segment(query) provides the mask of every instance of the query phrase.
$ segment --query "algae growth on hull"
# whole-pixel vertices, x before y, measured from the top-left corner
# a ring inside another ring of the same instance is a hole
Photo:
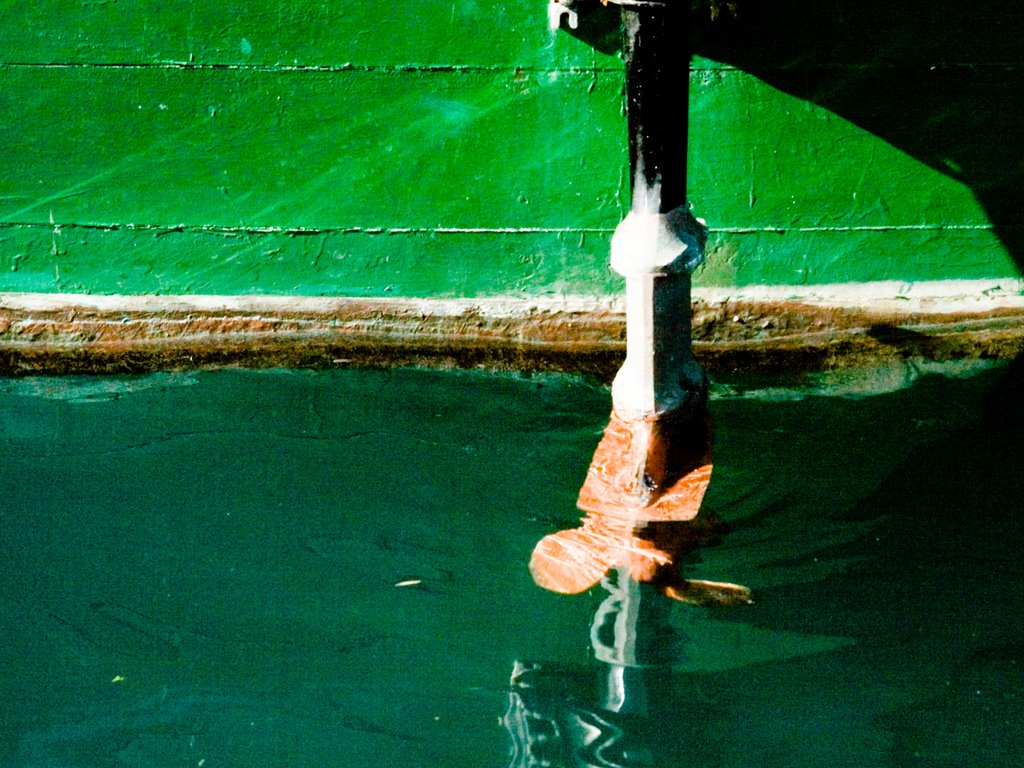
[[[11,765],[481,766],[508,763],[524,743],[515,729],[516,701],[556,724],[571,711],[593,714],[620,728],[634,764],[743,766],[1014,765],[1024,745],[1015,724],[1021,721],[1022,506],[1018,468],[1024,433],[1014,398],[1024,373],[1017,363],[957,377],[934,373],[879,390],[882,377],[808,387],[763,378],[717,382],[711,404],[716,426],[715,473],[704,502],[730,529],[687,554],[687,577],[734,580],[754,588],[756,604],[724,610],[694,607],[643,593],[635,647],[660,649],[656,667],[645,671],[608,656],[602,619],[615,580],[579,595],[554,595],[535,586],[526,565],[538,539],[578,523],[576,495],[607,418],[607,390],[579,379],[423,371],[205,372],[118,378],[26,379],[0,381],[0,489],[3,493],[1,675],[0,762]],[[648,709],[618,716],[596,683],[615,673],[627,689],[644,677]]]

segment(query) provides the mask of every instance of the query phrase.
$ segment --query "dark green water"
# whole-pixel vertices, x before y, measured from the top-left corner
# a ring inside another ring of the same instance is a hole
[[[756,605],[726,609],[695,608],[639,593],[624,629],[649,658],[672,656],[674,665],[623,669],[595,659],[590,630],[608,592],[559,597],[536,588],[525,568],[535,541],[579,518],[573,503],[610,408],[607,390],[577,380],[416,371],[218,372],[111,379],[34,379],[0,381],[0,489],[2,493],[0,675],[0,764],[19,767],[214,766],[482,766],[529,765],[522,744],[558,765],[635,765],[764,768],[863,766],[1017,766],[1024,751],[1024,642],[1022,365],[955,377],[925,375],[894,391],[871,395],[885,380],[832,381],[808,390],[757,379],[718,389],[716,469],[706,504],[733,526],[719,544],[694,551],[687,576],[740,582],[755,589]]]

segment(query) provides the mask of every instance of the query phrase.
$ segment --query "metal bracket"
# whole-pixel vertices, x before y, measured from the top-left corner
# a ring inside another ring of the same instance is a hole
[[[578,14],[575,8],[577,4],[574,0],[551,0],[548,6],[548,13],[549,29],[553,32],[558,30],[561,26],[562,18],[566,17],[569,29],[577,29],[579,20]]]

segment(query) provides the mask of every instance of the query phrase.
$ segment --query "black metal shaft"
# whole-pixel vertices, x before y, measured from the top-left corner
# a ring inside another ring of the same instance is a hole
[[[640,213],[665,213],[686,203],[689,62],[690,58],[689,26],[690,2],[669,2],[664,4],[622,5],[621,9],[626,71],[626,90],[632,194],[631,210]]]

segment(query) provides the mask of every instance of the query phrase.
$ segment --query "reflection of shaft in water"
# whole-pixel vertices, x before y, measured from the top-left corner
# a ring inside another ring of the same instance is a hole
[[[663,599],[652,586],[635,581],[623,565],[600,580],[608,594],[596,612],[589,633],[596,664],[573,666],[516,661],[510,681],[509,706],[503,721],[511,740],[509,768],[555,767],[632,768],[679,765],[685,745],[672,730],[663,725],[684,706],[678,699],[673,676],[667,669],[685,661],[686,635],[671,621],[672,603]]]
[[[651,704],[648,688],[658,689],[654,670],[616,667],[604,668],[596,677],[593,670],[570,669],[516,661],[512,676],[509,706],[502,721],[510,737],[509,768],[634,768],[677,765],[678,746],[661,719],[672,715],[671,708]],[[641,709],[617,708],[606,706],[626,690],[631,704]]]
[[[607,594],[596,611],[591,624],[590,635],[591,645],[595,658],[618,669],[618,673],[609,676],[610,683],[605,707],[616,711],[637,709],[636,703],[627,700],[624,688],[615,683],[624,668],[667,667],[684,661],[686,636],[670,620],[672,604],[660,598],[650,586],[638,582],[630,575],[627,567],[621,566],[605,576],[600,583]]]
[[[657,478],[636,478],[637,483],[649,482],[658,492],[645,504],[627,507],[617,503],[622,480],[609,473],[622,462],[602,462],[602,455],[616,456],[629,439],[629,425],[613,417],[597,451],[577,504],[587,513],[579,527],[548,535],[535,546],[529,568],[538,586],[564,594],[580,593],[596,585],[608,571],[619,569],[638,583],[654,585],[663,595],[685,602],[702,605],[726,605],[752,602],[749,589],[736,584],[684,579],[679,567],[684,558],[696,545],[714,540],[728,529],[722,520],[699,508],[711,478],[712,462],[711,452],[712,434],[709,419],[653,424],[654,455],[662,456]]]

